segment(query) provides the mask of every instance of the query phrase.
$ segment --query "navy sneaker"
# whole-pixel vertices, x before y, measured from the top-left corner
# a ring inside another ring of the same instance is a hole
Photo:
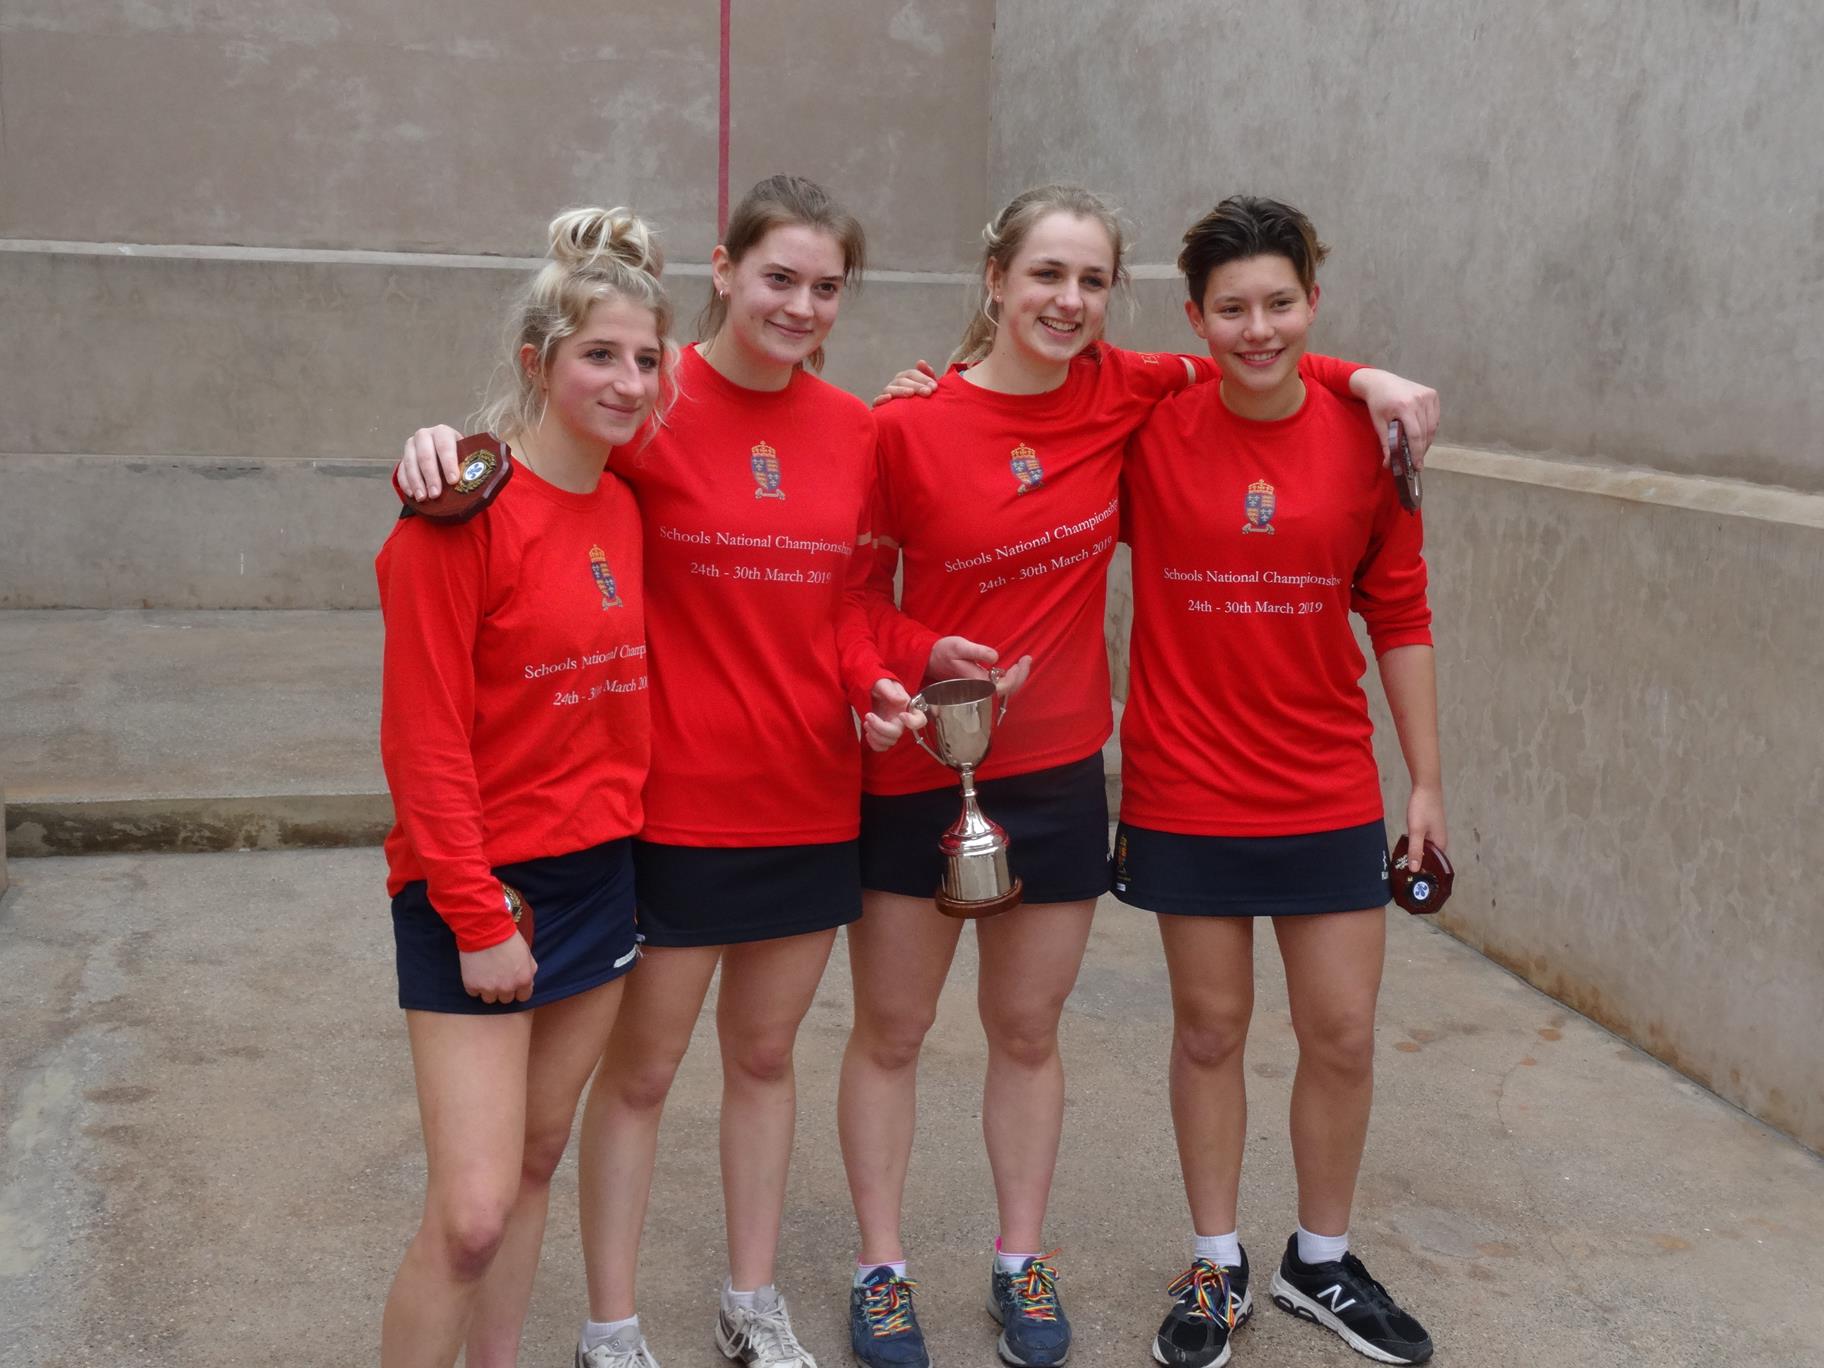
[[[1018,1273],[1003,1272],[997,1258],[992,1271],[988,1310],[1004,1327],[997,1346],[1002,1359],[1016,1368],[1054,1368],[1068,1360],[1072,1331],[1059,1301],[1056,1269],[1045,1255],[1026,1259]]]
[[[1340,1260],[1307,1265],[1299,1259],[1295,1234],[1271,1283],[1272,1300],[1283,1310],[1331,1329],[1360,1354],[1383,1363],[1418,1364],[1430,1358],[1434,1347],[1426,1331],[1414,1318],[1400,1308],[1354,1254],[1346,1252]]]
[[[1238,1267],[1219,1266],[1206,1259],[1198,1259],[1166,1289],[1175,1300],[1155,1337],[1153,1359],[1169,1368],[1220,1368],[1230,1360],[1232,1335],[1249,1317],[1254,1309],[1249,1290],[1249,1269],[1245,1248]]]
[[[895,1273],[891,1266],[874,1267],[851,1291],[850,1321],[852,1349],[858,1368],[930,1368],[930,1359],[913,1305],[912,1294],[918,1284]]]

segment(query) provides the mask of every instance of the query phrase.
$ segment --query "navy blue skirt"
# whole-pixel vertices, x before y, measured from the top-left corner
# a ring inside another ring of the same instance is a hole
[[[635,840],[634,848],[640,940],[651,946],[717,946],[783,938],[833,929],[857,920],[861,914],[858,853],[856,841],[753,847],[694,847]]]
[[[469,995],[463,986],[455,935],[430,903],[424,881],[408,884],[391,900],[401,1009],[480,1015],[526,1011],[588,990],[626,974],[637,961],[633,868],[630,837],[581,851],[500,866],[493,873],[521,892],[534,914],[534,940],[531,949],[538,966],[531,996],[527,1001],[489,1004]]]
[[[1166,914],[1213,916],[1275,916],[1352,911],[1383,906],[1389,901],[1388,852],[1383,821],[1353,827],[1291,836],[1253,837],[1202,836],[1160,832],[1122,822],[1117,829],[1110,884],[1116,899],[1138,908]]]
[[[980,781],[976,785],[980,810],[1007,831],[1009,872],[1023,881],[1023,901],[1026,905],[1093,900],[1108,891],[1108,811],[1102,754],[1098,752],[1082,760],[1024,774]],[[945,873],[937,842],[962,812],[960,784],[907,795],[862,795],[862,884],[866,889],[932,899]]]

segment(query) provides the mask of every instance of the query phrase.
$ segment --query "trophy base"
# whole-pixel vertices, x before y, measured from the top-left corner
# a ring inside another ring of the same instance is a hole
[[[950,917],[960,919],[979,919],[994,916],[1014,909],[1022,902],[1023,886],[1021,879],[1015,878],[1008,892],[992,899],[977,901],[960,901],[947,897],[941,888],[933,896],[939,912]]]

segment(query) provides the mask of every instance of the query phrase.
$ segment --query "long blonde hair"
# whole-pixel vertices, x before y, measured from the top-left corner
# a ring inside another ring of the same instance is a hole
[[[558,344],[581,328],[594,302],[619,298],[651,310],[661,345],[661,394],[653,419],[659,423],[676,394],[676,349],[670,338],[673,310],[660,279],[664,258],[651,228],[629,208],[573,208],[560,214],[549,223],[549,259],[519,296],[505,332],[505,369],[512,379],[472,417],[472,430],[509,435],[535,429],[543,418],[544,398],[538,380]],[[521,352],[528,345],[535,349],[536,365],[522,365]]]
[[[1110,238],[1114,256],[1114,288],[1126,288],[1129,278],[1125,260],[1125,239],[1118,212],[1102,198],[1082,187],[1054,184],[1027,189],[1012,199],[983,229],[984,252],[980,266],[981,294],[960,342],[950,359],[953,364],[973,364],[988,356],[999,325],[998,310],[987,282],[990,266],[1004,278],[1025,241],[1038,222],[1055,211],[1094,220],[1102,226]]]

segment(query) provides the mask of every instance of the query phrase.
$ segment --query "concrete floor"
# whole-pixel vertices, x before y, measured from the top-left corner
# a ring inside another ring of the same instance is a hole
[[[393,988],[377,850],[16,860],[0,916],[0,961],[10,990],[0,1055],[0,1365],[35,1366],[372,1362],[380,1299],[416,1217],[423,1176],[410,1074]],[[1379,1099],[1353,1235],[1373,1270],[1429,1324],[1444,1364],[1824,1365],[1824,1318],[1812,1235],[1824,1226],[1824,1163],[1418,921],[1395,912],[1382,1014]],[[1065,1026],[1071,1102],[1051,1224],[1082,1365],[1143,1365],[1168,1281],[1184,1262],[1185,1220],[1162,1085],[1169,1019],[1155,930],[1146,916],[1105,905]],[[973,954],[964,951],[927,1052],[908,1227],[924,1322],[939,1364],[991,1364],[994,1332],[981,1304],[993,1220],[977,1115],[982,1048],[972,1009]],[[640,1304],[656,1353],[669,1368],[716,1364],[710,1308],[723,1269],[715,1139],[717,1066],[707,1033],[691,1052],[668,1111]],[[828,1367],[846,1362],[845,1293],[855,1242],[832,1121],[835,1071],[850,1010],[841,946],[800,1046],[800,1129],[780,1272],[803,1337]],[[1276,956],[1262,934],[1256,1032],[1248,1057],[1253,1109],[1241,1228],[1259,1266],[1270,1265],[1295,1216],[1284,1119],[1294,1054]],[[565,1160],[523,1362],[567,1364],[582,1303],[572,1161]],[[1264,1305],[1237,1340],[1237,1364],[1358,1364],[1341,1343]]]

